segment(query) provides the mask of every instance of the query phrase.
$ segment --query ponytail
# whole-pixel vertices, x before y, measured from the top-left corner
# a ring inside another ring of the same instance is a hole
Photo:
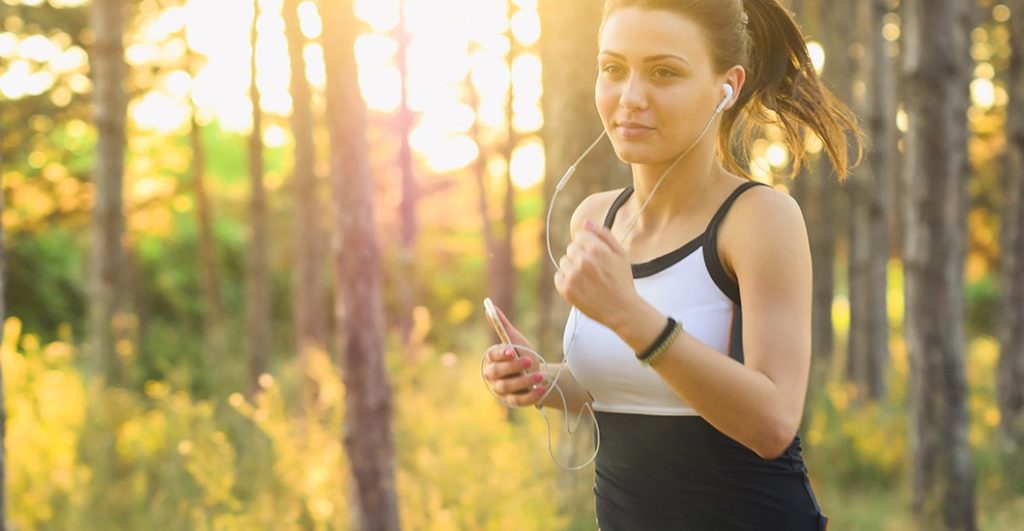
[[[813,66],[802,33],[790,14],[775,0],[742,0],[746,20],[745,29],[748,53],[746,62],[747,78],[735,105],[723,114],[719,140],[719,150],[728,169],[748,176],[746,168],[749,164],[745,148],[738,159],[733,148],[733,131],[737,128],[741,146],[749,146],[759,124],[777,123],[783,129],[786,141],[793,156],[793,175],[797,174],[805,160],[803,126],[809,129],[822,141],[826,153],[842,182],[850,169],[850,141],[854,143],[856,156],[853,165],[859,163],[863,154],[863,134],[854,115],[840,99],[824,87]]]

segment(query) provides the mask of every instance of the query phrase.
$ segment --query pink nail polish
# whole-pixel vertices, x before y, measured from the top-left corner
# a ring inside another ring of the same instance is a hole
[[[524,358],[522,362],[523,368],[528,368],[533,365],[532,364],[532,359],[530,358]]]
[[[539,373],[534,373],[531,379],[535,382],[539,382],[543,380],[543,375]]]

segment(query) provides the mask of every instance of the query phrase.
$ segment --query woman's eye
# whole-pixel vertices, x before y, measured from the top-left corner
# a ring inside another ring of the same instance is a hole
[[[669,69],[663,68],[658,68],[653,71],[654,76],[662,78],[676,76],[675,72]]]
[[[609,74],[618,74],[621,70],[618,65],[611,64],[613,65],[607,65],[602,68],[602,72]]]

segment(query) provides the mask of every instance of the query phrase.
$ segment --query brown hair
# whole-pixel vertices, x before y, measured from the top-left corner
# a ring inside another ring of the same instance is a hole
[[[805,158],[802,128],[807,127],[820,139],[840,180],[844,180],[850,167],[849,153],[851,139],[856,149],[856,164],[860,161],[863,151],[863,134],[854,115],[846,105],[823,85],[812,65],[803,35],[790,13],[775,0],[605,0],[602,24],[617,9],[632,7],[673,11],[687,17],[701,27],[711,50],[713,68],[720,74],[735,65],[743,65],[748,75],[735,104],[723,113],[718,142],[720,157],[728,170],[750,178],[746,168],[749,163],[749,146],[759,124],[777,124],[782,127],[793,158],[793,176],[798,172]],[[739,129],[737,142],[733,140],[734,131]]]

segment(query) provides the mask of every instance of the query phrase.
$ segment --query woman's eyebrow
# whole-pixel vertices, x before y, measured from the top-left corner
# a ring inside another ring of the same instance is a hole
[[[680,61],[688,65],[690,64],[689,61],[682,57],[674,54],[661,54],[647,57],[642,61],[645,63],[652,62],[668,58],[672,58]],[[625,56],[616,52],[604,50],[599,52],[598,56],[605,55],[609,55],[623,60],[627,60]]]

